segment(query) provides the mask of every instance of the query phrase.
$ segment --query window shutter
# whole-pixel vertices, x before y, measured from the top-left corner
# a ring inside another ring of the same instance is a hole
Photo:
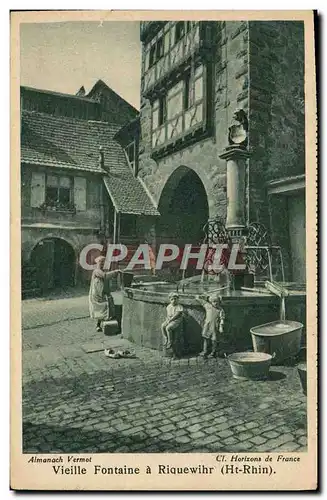
[[[74,203],[77,211],[85,211],[86,209],[86,179],[83,177],[75,177],[74,180]]]
[[[32,172],[31,187],[31,207],[38,207],[44,203],[45,199],[45,173],[39,172]]]

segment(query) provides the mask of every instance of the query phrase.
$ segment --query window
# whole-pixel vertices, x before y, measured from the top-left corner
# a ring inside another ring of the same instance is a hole
[[[166,120],[166,112],[167,114],[166,105],[166,96],[162,97],[161,97],[159,101],[159,108],[158,125],[161,126]]]
[[[167,95],[167,116],[168,120],[169,120],[179,114],[183,111],[183,81],[180,81],[168,90]]]
[[[191,30],[192,26],[192,21],[186,21],[185,24],[185,33],[187,33]]]
[[[170,49],[170,30],[169,30],[165,33],[164,38],[164,53],[168,53]]]
[[[206,95],[206,81],[205,83],[206,71],[202,64],[192,64],[192,67],[185,73],[183,77],[168,88],[165,94],[153,102],[152,107],[152,146],[153,150],[158,150],[165,144],[170,141],[176,141],[191,130],[206,126],[204,110]]]
[[[192,88],[190,80],[190,74],[188,74],[185,79],[184,90],[184,110],[186,110],[190,108],[193,103],[192,102],[193,98],[192,100],[193,95]]]
[[[151,46],[149,54],[149,68],[151,67],[164,56],[164,45],[163,38],[161,37]]]
[[[184,110],[186,110],[193,106],[195,102],[199,101],[199,100],[203,99],[203,66],[201,65],[196,68],[194,72],[189,72],[186,76],[184,82]]]
[[[182,22],[177,22],[175,26],[175,45],[185,34],[185,25],[184,21],[180,21]]]
[[[46,205],[51,207],[62,208],[69,208],[72,204],[72,181],[70,177],[53,175],[47,175],[46,179],[45,200]]]
[[[156,52],[156,46],[155,44],[150,48],[149,63],[149,68],[152,67],[155,62]]]
[[[165,122],[167,118],[167,105],[166,96],[162,96],[157,100],[153,103],[152,110],[152,129],[155,130],[162,126]]]
[[[163,56],[164,50],[163,38],[159,38],[156,44],[156,59],[157,61]]]
[[[186,34],[191,30],[194,25],[194,21],[179,21],[181,22],[177,22],[175,26],[175,33],[174,42],[175,44]]]
[[[157,100],[153,107],[152,112],[152,129],[154,130],[158,128],[159,124],[159,110],[158,105],[159,107],[159,103]]]

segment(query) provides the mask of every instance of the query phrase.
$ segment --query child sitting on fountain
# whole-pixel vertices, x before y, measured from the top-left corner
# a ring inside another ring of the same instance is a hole
[[[202,331],[203,343],[203,351],[199,354],[205,358],[217,356],[218,340],[217,341],[218,334],[223,333],[225,316],[224,311],[221,306],[221,297],[217,294],[203,296],[197,295],[196,298],[203,306],[206,314],[205,321]]]
[[[166,319],[161,326],[162,334],[164,338],[164,344],[167,349],[172,346],[174,332],[179,328],[182,322],[183,318],[183,314],[184,310],[182,305],[179,302],[179,296],[177,292],[173,292],[169,294],[169,300],[170,302],[166,309],[167,313]]]

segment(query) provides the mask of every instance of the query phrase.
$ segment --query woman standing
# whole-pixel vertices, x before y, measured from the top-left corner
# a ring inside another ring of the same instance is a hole
[[[114,302],[110,290],[110,284],[111,280],[119,275],[122,271],[118,270],[107,272],[103,271],[105,260],[106,260],[104,256],[98,256],[95,260],[97,266],[92,275],[89,293],[89,303],[90,317],[97,320],[96,329],[98,332],[102,331],[102,322],[114,317],[115,313]]]

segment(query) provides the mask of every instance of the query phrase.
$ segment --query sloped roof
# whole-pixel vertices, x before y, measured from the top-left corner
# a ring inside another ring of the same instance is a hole
[[[135,178],[122,148],[113,138],[121,126],[105,122],[90,121],[24,110],[22,114],[21,133],[21,162],[24,163],[54,168],[66,168],[92,172],[102,174],[106,174],[105,183],[114,205],[118,210],[124,213],[129,213],[153,215],[158,215],[158,212],[140,181]],[[100,146],[102,149],[104,162],[102,170],[99,162]]]
[[[140,181],[131,174],[129,176],[127,172],[124,174],[119,174],[111,173],[104,177],[104,183],[116,210],[119,212],[127,214],[156,216],[161,215],[155,207]]]
[[[76,94],[72,94],[55,91],[51,90],[41,89],[36,88],[27,86],[20,86],[21,93],[22,92],[31,92],[37,94],[44,94],[52,96],[59,97],[67,98],[75,100],[80,100],[93,102],[93,99],[89,98],[87,98],[87,96],[79,94],[80,88],[79,90]]]
[[[23,111],[21,129],[21,162],[26,163],[44,165],[44,166],[73,168],[98,172],[102,172],[99,163],[99,147],[103,148],[105,163],[105,168],[126,169],[123,153],[120,146],[112,138],[120,127],[104,122],[90,121],[60,116],[56,116],[32,111]]]

